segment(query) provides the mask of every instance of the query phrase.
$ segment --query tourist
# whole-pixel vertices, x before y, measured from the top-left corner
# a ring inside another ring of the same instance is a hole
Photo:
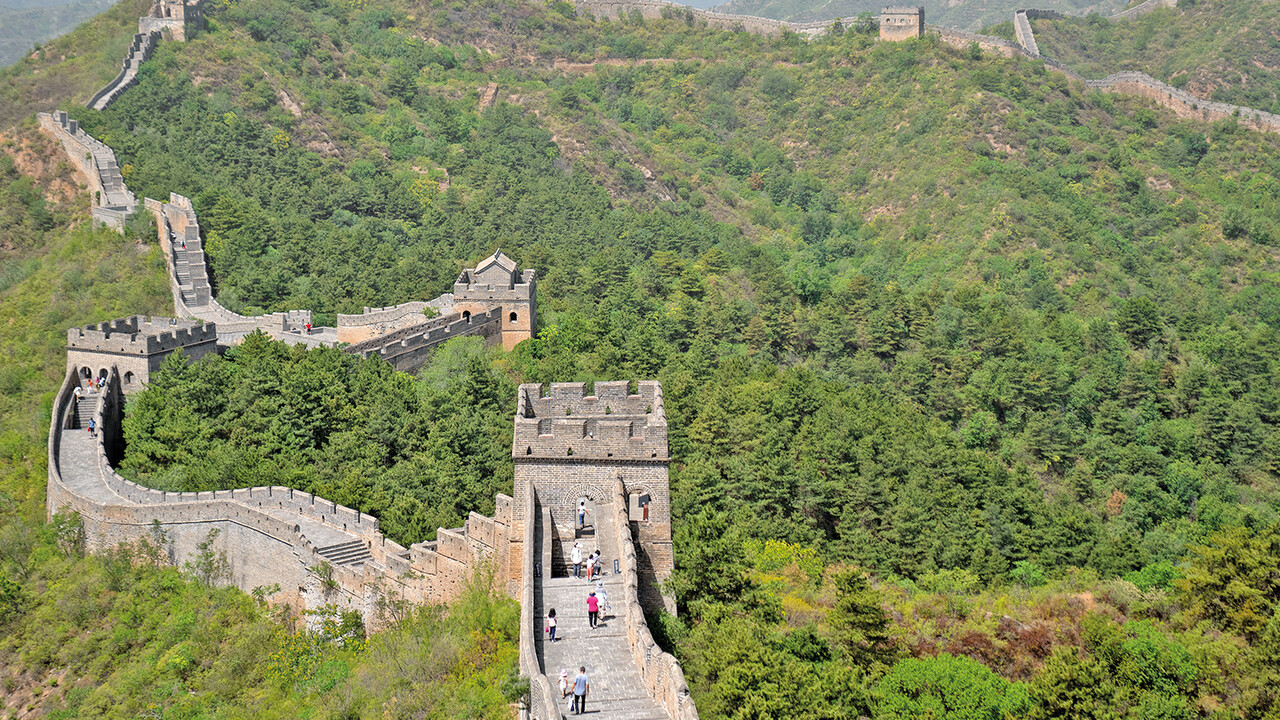
[[[602,616],[610,616],[611,608],[607,591],[606,592],[604,581],[600,579],[596,586],[596,594],[599,600],[599,606]]]
[[[88,433],[92,436],[96,437],[96,418],[91,418],[87,427]]]
[[[78,403],[82,396],[83,392],[83,388],[78,384],[75,388],[73,392],[75,400]]]
[[[556,642],[557,621],[555,608],[551,608],[548,612],[546,629],[550,642]]]
[[[562,668],[559,678],[559,688],[561,692],[562,700],[569,694],[569,682],[567,674],[567,669]]]
[[[311,335],[312,333],[312,324],[308,321],[305,326],[307,335]]]
[[[597,627],[599,615],[599,599],[595,592],[591,591],[587,599],[587,603],[589,618],[589,625],[592,630]]]
[[[585,522],[587,513],[586,504],[585,500],[581,500],[577,512],[577,524],[579,529],[585,528],[586,524]]]
[[[596,555],[594,552],[587,556],[585,566],[586,564],[586,579],[590,582],[593,578],[593,572],[595,567]]]
[[[574,687],[573,710],[574,714],[581,714],[586,712],[586,699],[589,692],[589,679],[586,673],[585,666],[581,666],[578,674],[574,680]]]
[[[573,574],[575,578],[581,577],[581,569],[583,560],[582,556],[581,543],[575,542],[571,555],[571,561],[574,567]]]

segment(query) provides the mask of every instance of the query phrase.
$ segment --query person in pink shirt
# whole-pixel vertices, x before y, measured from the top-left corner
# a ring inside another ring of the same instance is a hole
[[[593,590],[587,598],[587,605],[589,617],[589,624],[592,629],[596,629],[599,616],[599,599]]]

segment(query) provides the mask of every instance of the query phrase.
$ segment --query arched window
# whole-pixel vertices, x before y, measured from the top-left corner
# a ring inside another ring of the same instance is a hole
[[[463,311],[462,316],[465,321],[469,324],[471,321],[471,315],[470,311]]]
[[[131,371],[125,373],[124,378],[124,383],[127,385],[133,385],[135,377]]]
[[[105,380],[108,376],[108,369],[102,368],[99,372],[99,378]]]
[[[519,320],[516,312],[511,312],[509,315],[509,319],[510,323],[515,323]]]
[[[80,370],[80,374],[83,379],[90,379],[92,376],[92,371],[86,367],[82,367]]]

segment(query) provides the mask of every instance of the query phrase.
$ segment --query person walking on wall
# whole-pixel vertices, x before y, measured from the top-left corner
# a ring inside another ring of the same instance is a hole
[[[555,608],[551,608],[548,612],[546,629],[549,638],[549,642],[556,642],[557,621]]]
[[[577,524],[579,529],[582,529],[586,527],[586,518],[587,512],[585,500],[580,500],[577,512]]]
[[[92,436],[96,437],[96,418],[91,418],[87,427],[88,433]]]
[[[599,580],[596,586],[596,595],[599,600],[599,604],[600,612],[605,616],[609,616],[611,609],[607,591],[605,590],[604,580]]]
[[[586,579],[590,582],[593,577],[593,572],[595,567],[596,557],[594,552],[588,556],[585,563],[586,567]]]
[[[573,714],[581,714],[586,712],[586,700],[589,693],[589,679],[586,673],[585,666],[580,666],[579,673],[575,678],[573,688],[574,695],[573,702]]]
[[[570,686],[567,673],[567,669],[562,668],[559,678],[559,687],[563,699],[568,696]]]
[[[573,565],[573,576],[577,578],[581,577],[581,569],[583,560],[582,556],[581,543],[575,542],[571,555],[571,561]]]
[[[591,629],[596,629],[599,618],[599,598],[593,590],[587,598],[587,604],[589,619],[589,625]]]

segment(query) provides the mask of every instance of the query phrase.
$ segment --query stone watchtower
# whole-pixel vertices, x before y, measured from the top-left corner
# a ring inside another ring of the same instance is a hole
[[[167,39],[185,41],[196,33],[205,29],[203,0],[155,0],[147,15],[139,18],[139,33],[159,31],[164,33]]]
[[[880,21],[880,31],[879,35],[882,40],[896,41],[922,37],[925,26],[925,12],[923,7],[884,7],[882,11]]]
[[[68,330],[67,351],[67,367],[76,366],[82,368],[82,380],[87,380],[91,374],[105,379],[113,366],[119,369],[122,390],[126,393],[141,390],[149,381],[150,374],[158,370],[169,355],[180,349],[185,352],[189,360],[193,362],[216,349],[217,336],[214,324],[200,325],[192,321],[160,317],[132,316],[125,318]]]
[[[630,382],[595,382],[594,394],[587,395],[584,383],[552,383],[546,395],[541,384],[524,384],[519,387],[513,441],[516,499],[521,500],[533,492],[538,506],[550,513],[550,526],[545,528],[543,542],[552,544],[552,566],[564,572],[575,536],[577,506],[583,498],[594,505],[597,515],[619,510],[613,506],[618,480],[623,484],[632,536],[635,540],[641,595],[646,607],[664,606],[674,612],[674,604],[661,595],[659,584],[669,577],[673,569],[668,468],[670,460],[662,387],[657,381],[640,381],[632,392]]]
[[[454,284],[454,311],[460,313],[466,318],[498,307],[502,307],[502,342],[505,349],[510,350],[521,341],[536,335],[536,271],[531,269],[520,272],[511,258],[497,250],[494,254],[480,262],[475,269],[464,269]]]

